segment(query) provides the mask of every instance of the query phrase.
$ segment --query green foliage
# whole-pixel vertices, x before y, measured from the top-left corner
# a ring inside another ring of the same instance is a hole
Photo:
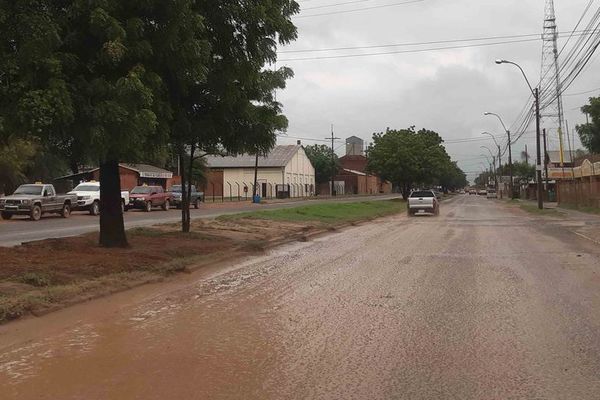
[[[373,141],[368,150],[368,170],[378,175],[383,179],[391,182],[399,186],[404,196],[407,197],[411,189],[415,186],[424,186],[440,184],[448,189],[459,187],[466,182],[466,178],[456,164],[452,162],[443,145],[443,141],[437,132],[424,129],[417,131],[412,127],[404,130],[392,130],[388,128],[385,132],[373,134]]]
[[[340,163],[339,159],[335,153],[333,156],[333,164],[332,161],[332,155],[331,148],[326,145],[320,145],[316,144],[314,145],[306,146],[305,149],[306,154],[315,169],[315,179],[317,184],[326,183],[330,180],[334,165],[336,171],[338,170]]]
[[[27,171],[33,164],[36,153],[36,147],[34,143],[24,139],[11,137],[4,143],[0,142],[0,193],[12,193],[17,186],[27,181]]]
[[[535,165],[524,162],[513,162],[513,177],[518,180],[527,181],[534,179],[536,174]],[[475,184],[480,187],[485,187],[490,180],[494,182],[494,175],[492,171],[483,171],[475,180]],[[508,164],[504,164],[501,168],[496,170],[497,176],[510,176],[510,168]]]
[[[384,216],[400,212],[406,209],[406,204],[402,201],[387,200],[387,201],[356,202],[346,203],[326,203],[285,209],[251,212],[219,217],[219,219],[227,220],[248,218],[281,221],[300,221],[304,222],[309,221],[313,221],[327,224],[332,223],[349,222]]]
[[[581,112],[588,114],[591,118],[591,122],[581,125],[577,125],[576,129],[583,145],[590,153],[600,153],[600,97],[590,98],[589,103],[581,108]]]

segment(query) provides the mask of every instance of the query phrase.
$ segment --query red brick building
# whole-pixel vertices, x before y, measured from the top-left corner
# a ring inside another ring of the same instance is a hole
[[[166,191],[175,184],[179,184],[181,180],[179,176],[175,176],[172,172],[161,168],[146,164],[119,164],[120,180],[121,190],[125,190],[129,191],[136,186],[145,184],[162,186]],[[58,178],[55,181],[58,186],[63,185],[67,186],[63,190],[69,190],[69,185],[73,187],[83,181],[99,180],[99,168],[95,168],[83,172]]]

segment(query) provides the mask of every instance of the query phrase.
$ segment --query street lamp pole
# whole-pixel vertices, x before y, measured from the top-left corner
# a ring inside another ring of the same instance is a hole
[[[510,64],[516,66],[521,72],[535,100],[536,118],[536,151],[537,155],[536,168],[537,192],[538,204],[538,209],[543,209],[542,171],[541,156],[541,142],[540,138],[541,134],[540,129],[540,110],[539,87],[533,88],[524,71],[521,66],[514,62],[502,59],[496,60],[496,64]]]
[[[494,135],[488,132],[482,132],[483,135],[488,135],[492,138],[494,142],[497,147],[498,151],[498,169],[500,170],[502,169],[501,158],[501,147],[497,141]]]
[[[489,112],[485,112],[484,115],[489,116],[487,115],[492,115],[498,118],[506,133],[508,138],[508,144],[509,158],[508,162],[509,164],[510,186],[510,195],[511,199],[514,199],[513,175],[512,150],[511,133],[504,123],[502,119],[498,114]]]
[[[480,148],[483,148],[487,150],[492,158],[493,171],[494,177],[495,187],[497,191],[498,188],[498,182],[496,164],[496,158],[491,150],[486,146],[480,146]],[[484,155],[486,158],[488,157]]]

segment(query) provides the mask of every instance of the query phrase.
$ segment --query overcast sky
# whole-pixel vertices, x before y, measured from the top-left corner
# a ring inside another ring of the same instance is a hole
[[[500,114],[508,126],[514,123],[528,100],[529,90],[518,70],[510,65],[495,65],[494,60],[500,57],[520,63],[534,85],[540,78],[542,40],[481,47],[357,57],[293,61],[289,59],[367,53],[388,52],[461,45],[466,43],[432,44],[423,46],[393,47],[316,52],[295,52],[291,51],[479,38],[513,35],[542,34],[545,0],[432,0],[353,12],[307,17],[313,15],[399,3],[407,0],[304,0],[299,2],[303,10],[294,20],[299,29],[299,39],[292,44],[281,49],[277,66],[286,65],[294,70],[295,76],[278,95],[289,121],[288,136],[305,138],[302,144],[313,144],[329,135],[332,123],[337,137],[358,136],[369,142],[373,133],[389,128],[402,129],[412,125],[437,131],[448,142],[446,148],[472,180],[481,169],[482,153],[488,153],[479,146],[486,145],[493,149],[493,142],[480,135],[485,130],[504,138],[498,119],[482,116],[486,110]],[[589,0],[555,0],[558,27],[560,32],[571,32]],[[595,57],[590,65],[566,93],[570,94],[600,88],[599,57]],[[586,120],[578,110],[592,93],[564,97],[566,117],[573,132],[575,125]],[[514,160],[518,160],[527,143],[530,155],[535,156],[535,125],[531,124],[529,130],[513,147]],[[281,137],[279,144],[295,143],[297,139]],[[550,138],[551,149],[558,146],[558,138]],[[481,141],[455,142],[465,138],[485,139]],[[343,140],[337,144],[339,155],[343,154]],[[478,42],[485,43],[517,39],[501,39]],[[600,5],[600,0],[591,7],[594,12]],[[317,8],[347,2],[351,4]],[[581,146],[577,137],[576,147]]]

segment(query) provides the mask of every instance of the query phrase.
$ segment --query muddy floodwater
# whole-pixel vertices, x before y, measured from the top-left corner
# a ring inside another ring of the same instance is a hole
[[[540,219],[480,197],[462,196],[443,204],[440,217],[392,217],[337,232],[308,242],[282,246],[265,255],[179,277],[167,283],[146,286],[40,317],[19,321],[0,327],[0,399],[521,399],[600,399],[600,246],[573,233],[579,229],[593,229],[597,220],[574,221],[570,227],[564,220]]]

